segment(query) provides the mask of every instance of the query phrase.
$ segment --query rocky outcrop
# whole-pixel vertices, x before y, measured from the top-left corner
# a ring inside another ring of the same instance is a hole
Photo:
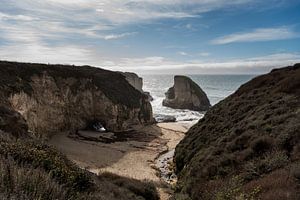
[[[143,79],[136,74],[131,72],[121,72],[125,77],[128,82],[136,89],[142,93],[146,96],[148,101],[153,101],[153,97],[151,96],[150,92],[143,91]]]
[[[300,151],[300,64],[275,70],[268,74],[257,77],[242,86],[233,94],[211,108],[201,120],[188,131],[185,137],[176,148],[175,157],[176,169],[179,176],[178,187],[179,196],[185,196],[181,199],[239,199],[240,197],[254,199],[300,199],[299,193]]]
[[[208,100],[207,96],[203,90],[194,82],[188,77],[184,76],[175,76],[174,79],[174,86],[170,88],[169,89],[166,93],[166,97],[163,101],[163,106],[169,107],[177,109],[186,109],[198,111],[205,111],[209,109],[210,105],[209,98]]]
[[[108,131],[121,131],[129,129],[132,125],[141,124],[145,124],[153,122],[152,111],[151,105],[143,95],[129,84],[121,74],[97,68],[86,66],[79,66],[47,65],[37,64],[6,62],[0,62],[0,103],[21,114],[25,119],[28,125],[30,131],[39,136],[46,136],[52,133],[86,128],[88,122],[95,120],[101,122]]]
[[[132,86],[138,90],[138,91],[143,92],[143,79],[136,74],[131,72],[123,72],[125,73],[121,73],[126,77],[126,79]]]

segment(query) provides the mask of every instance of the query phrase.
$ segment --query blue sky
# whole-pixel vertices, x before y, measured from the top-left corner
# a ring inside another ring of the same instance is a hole
[[[294,0],[165,0],[25,0],[0,0],[0,59],[4,60],[49,63],[78,64],[87,64],[113,70],[128,71],[134,71],[138,73],[180,73],[184,74],[211,73],[219,74],[224,73],[263,73],[275,67],[290,65],[300,61],[300,0]]]

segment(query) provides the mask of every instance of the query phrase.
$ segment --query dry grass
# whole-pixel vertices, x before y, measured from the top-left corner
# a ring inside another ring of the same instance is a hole
[[[62,186],[52,179],[50,175],[44,171],[40,169],[34,169],[25,165],[19,165],[15,163],[12,159],[8,159],[0,158],[0,195],[1,199],[22,199],[26,200],[33,199],[41,199],[45,200],[60,199],[68,199],[66,191]]]
[[[85,171],[80,169],[63,155],[53,148],[38,141],[27,140],[23,141],[14,139],[12,140],[0,131],[0,199],[8,199],[12,200],[19,199],[30,200],[28,199],[59,200],[71,199],[86,200],[126,200],[130,199],[135,200],[144,200],[142,199],[156,200],[160,198],[154,184],[146,181],[144,182],[126,178],[111,174],[104,174],[98,177]]]

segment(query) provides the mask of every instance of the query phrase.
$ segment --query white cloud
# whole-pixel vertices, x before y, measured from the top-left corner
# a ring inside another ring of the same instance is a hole
[[[24,21],[31,21],[36,19],[38,18],[34,18],[30,16],[24,15],[11,15],[0,12],[0,20],[9,20]]]
[[[217,45],[233,43],[238,42],[247,42],[264,41],[281,40],[299,37],[299,35],[289,28],[285,27],[280,27],[278,28],[261,28],[250,31],[251,32],[236,33],[229,35],[217,38],[211,41],[213,45],[214,44],[218,44]]]
[[[185,53],[187,52],[181,51],[177,53],[182,56],[187,56],[189,54]]]
[[[3,0],[2,5],[5,6],[7,5],[24,11],[33,15],[43,15],[43,18],[49,21],[52,19],[83,20],[87,20],[91,22],[106,22],[115,25],[145,22],[152,20],[167,18],[172,18],[176,19],[180,18],[197,17],[199,14],[236,5],[243,5],[251,2],[254,0],[230,0],[232,1],[224,0],[192,0],[188,1],[182,0],[113,0],[115,1],[107,0],[45,0],[41,2],[40,0]]]
[[[137,32],[132,32],[128,33],[116,34],[111,34],[103,36],[104,39],[107,40],[111,40],[123,38],[128,36],[132,36],[137,34]],[[100,36],[101,38],[103,37],[101,36]]]
[[[26,44],[14,45],[8,45],[3,47],[5,48],[0,48],[0,52],[1,60],[6,60],[24,62],[50,63],[57,64],[73,64],[82,65],[89,64],[96,65],[96,57],[93,53],[91,49],[75,46],[70,45],[66,46],[48,46],[43,44],[35,43],[37,44],[24,45]]]
[[[237,59],[225,61],[217,61],[203,62],[199,61],[179,62],[173,61],[163,57],[129,58],[117,60],[113,62],[103,61],[105,62],[100,63],[100,66],[108,69],[116,69],[120,71],[133,71],[141,73],[164,73],[168,74],[172,73],[176,74],[185,73],[193,74],[206,73],[204,74],[213,73],[228,73],[226,74],[235,73],[264,73],[270,71],[272,68],[290,65],[300,62],[300,53],[282,53],[280,54],[273,54],[260,57],[254,57],[246,59]]]
[[[207,52],[200,52],[199,55],[203,57],[207,57],[211,55],[211,53]]]

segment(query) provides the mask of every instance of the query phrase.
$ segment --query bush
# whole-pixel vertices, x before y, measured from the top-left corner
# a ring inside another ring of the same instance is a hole
[[[289,161],[288,157],[284,151],[274,151],[268,153],[263,156],[263,158],[248,162],[245,166],[246,176],[245,174],[244,179],[251,180],[262,175],[263,174],[267,173],[285,166]]]
[[[251,146],[251,147],[256,154],[261,154],[272,148],[273,144],[273,139],[267,136],[262,136],[264,137],[260,137],[255,140],[250,144]]]
[[[19,141],[13,143],[2,140],[0,143],[0,155],[6,158],[11,158],[19,164],[27,164],[35,168],[40,168],[44,170],[48,173],[56,180],[60,183],[65,185],[71,188],[75,191],[81,191],[79,192],[87,191],[92,188],[92,183],[90,177],[84,171],[80,169],[76,166],[63,155],[53,148],[52,148],[47,145],[38,142],[30,141],[23,142],[19,140]]]
[[[245,193],[242,189],[243,183],[242,179],[238,176],[233,176],[228,183],[224,184],[224,186],[220,188],[218,192],[216,192],[214,199],[217,200],[253,200],[257,199],[257,197],[260,191],[260,187],[258,187],[254,188],[251,192],[247,193]]]
[[[60,185],[51,178],[51,176],[40,169],[34,169],[30,168],[25,165],[20,166],[11,159],[6,159],[0,158],[0,195],[1,199],[40,199],[47,200],[58,199],[60,200],[67,199],[66,190]]]
[[[104,173],[98,176],[98,177],[100,181],[108,181],[120,187],[122,187],[127,189],[133,193],[138,196],[140,196],[147,200],[159,200],[159,195],[154,184],[154,183],[147,181],[143,182],[133,179],[131,179],[119,176],[114,174],[108,173]]]

